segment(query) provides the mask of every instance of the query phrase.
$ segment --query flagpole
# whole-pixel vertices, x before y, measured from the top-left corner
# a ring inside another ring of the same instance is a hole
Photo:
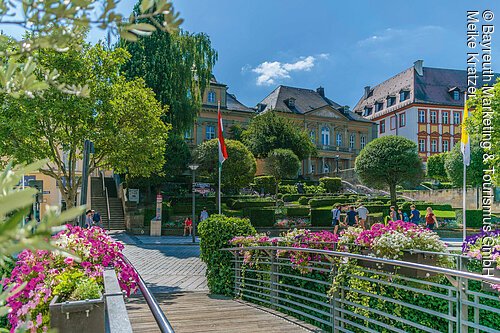
[[[466,189],[467,191],[466,184],[466,169],[469,162],[470,164],[470,143],[467,131],[466,130],[465,122],[468,116],[467,101],[467,93],[464,93],[464,112],[462,120],[461,144],[463,148],[462,154],[463,152],[463,197],[462,208],[463,240],[465,243],[466,237]]]
[[[222,163],[220,158],[221,150],[221,143],[220,145],[222,132],[221,129],[222,121],[220,111],[220,100],[218,100],[218,130],[219,150],[219,154],[218,183],[218,213],[220,216],[221,212],[221,175]]]
[[[463,239],[464,243],[466,239],[466,165],[467,164],[463,163]]]
[[[221,173],[222,165],[223,164],[219,163],[218,178],[219,179],[218,186],[218,213],[221,214]]]

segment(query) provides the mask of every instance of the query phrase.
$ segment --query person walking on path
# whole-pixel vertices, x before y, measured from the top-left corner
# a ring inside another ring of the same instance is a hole
[[[87,210],[86,213],[84,227],[88,229],[89,228],[92,226],[93,220],[92,214],[92,210]]]
[[[399,219],[398,216],[396,209],[395,211],[395,206],[390,206],[389,220],[393,221],[397,221]]]
[[[438,224],[437,219],[431,207],[427,207],[426,218],[426,225],[427,229],[432,230],[434,230],[434,228],[438,228]]]
[[[360,226],[364,229],[362,230],[366,230],[365,222],[366,222],[369,212],[367,208],[362,205],[364,204],[360,204],[357,210],[358,218]]]
[[[346,214],[346,216],[344,220],[344,224],[347,224],[347,226],[354,226],[358,224],[358,216],[355,210],[354,211],[354,206],[350,206],[349,210]]]
[[[93,216],[93,224],[98,226],[101,227],[102,227],[102,219],[99,213],[94,210],[92,210]]]
[[[209,215],[206,209],[206,208],[205,206],[200,214],[200,222],[204,221],[204,220],[208,219]]]
[[[410,216],[410,222],[415,223],[413,224],[419,225],[420,219],[420,211],[417,210],[415,205],[411,205],[410,208],[411,209]]]
[[[409,220],[408,216],[406,212],[404,212],[399,208],[397,212],[398,212],[398,217],[401,221],[408,222],[409,222]]]
[[[341,208],[340,210],[341,206],[339,205],[335,206],[337,207],[333,206],[335,207],[331,210],[332,214],[332,226],[334,229],[334,234],[337,234],[340,222]]]

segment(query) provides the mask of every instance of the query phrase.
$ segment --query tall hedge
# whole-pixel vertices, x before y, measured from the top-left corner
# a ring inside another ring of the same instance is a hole
[[[211,293],[231,296],[233,292],[234,282],[234,275],[231,260],[233,256],[230,252],[224,251],[220,251],[220,249],[230,247],[229,240],[236,236],[245,236],[255,234],[256,232],[255,228],[251,225],[249,220],[233,217],[227,217],[223,215],[213,215],[198,224],[198,232],[200,239],[200,259],[207,264],[206,274],[208,286]]]
[[[327,192],[331,193],[335,193],[340,191],[342,187],[341,178],[335,177],[323,177],[319,179],[320,183],[321,186],[327,190]]]
[[[332,225],[332,214],[331,209],[311,209],[311,226],[314,227],[331,227]]]
[[[260,194],[263,190],[265,194],[275,194],[276,192],[277,179],[273,176],[256,176],[258,177],[254,177],[253,186],[255,191],[259,192]]]
[[[250,208],[244,210],[244,213],[248,215],[250,219],[252,226],[257,227],[272,227],[275,222],[275,208]]]

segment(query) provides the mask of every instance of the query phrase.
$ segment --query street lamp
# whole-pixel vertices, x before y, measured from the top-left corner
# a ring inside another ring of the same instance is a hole
[[[192,233],[192,242],[195,243],[195,233],[196,227],[195,198],[195,171],[198,169],[199,165],[193,163],[193,164],[188,165],[189,169],[192,170],[192,230],[191,235]]]
[[[335,156],[336,160],[336,175],[338,178],[339,172],[339,157],[341,156],[337,155]]]

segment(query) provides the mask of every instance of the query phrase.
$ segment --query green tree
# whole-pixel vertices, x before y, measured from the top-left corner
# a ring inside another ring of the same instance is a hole
[[[403,137],[395,136],[384,136],[370,142],[360,153],[355,162],[355,170],[362,183],[367,186],[381,189],[388,188],[390,192],[391,200],[392,205],[396,205],[396,186],[406,182],[418,184],[423,176],[423,167],[422,162],[418,154],[416,144],[410,140]]]
[[[271,151],[279,148],[292,150],[299,159],[303,160],[316,153],[316,149],[305,130],[301,129],[299,125],[288,119],[279,115],[275,111],[270,111],[252,118],[248,129],[243,132],[243,141],[256,158],[266,158]]]
[[[289,149],[275,149],[269,153],[265,161],[266,162],[265,167],[267,173],[275,177],[276,181],[276,194],[278,191],[278,186],[279,182],[283,179],[290,179],[296,177],[300,167],[300,161],[295,153]]]
[[[435,179],[441,181],[448,181],[449,179],[445,167],[445,159],[449,153],[441,153],[434,155],[430,156],[427,161],[427,177]]]
[[[467,168],[467,184],[475,187],[482,185],[483,170],[484,166],[483,161],[483,151],[479,145],[478,139],[472,136],[471,141],[470,165]],[[460,144],[456,144],[446,158],[445,163],[445,167],[448,177],[452,182],[454,186],[463,187],[463,157]]]
[[[252,181],[256,171],[256,163],[255,159],[251,153],[241,142],[234,140],[225,140],[228,155],[228,159],[222,164],[221,183],[221,188],[222,192],[226,192],[233,193],[237,192],[242,188],[249,185]],[[194,153],[194,159],[200,164],[200,174],[209,177],[210,181],[218,184],[218,140],[214,139],[205,142],[197,147]]]
[[[130,79],[137,77],[142,77],[150,88],[155,92],[157,100],[163,105],[168,105],[170,111],[165,120],[172,125],[174,132],[181,133],[192,127],[195,119],[201,107],[202,96],[211,79],[213,67],[217,59],[217,52],[212,48],[210,38],[204,33],[192,34],[184,31],[177,34],[171,34],[158,31],[133,43],[122,39],[119,44],[130,52],[131,57],[122,67],[124,74]]]
[[[94,143],[95,151],[91,156],[89,174],[97,167],[111,168],[120,173],[127,172],[132,175],[147,176],[153,172],[161,170],[164,163],[165,142],[169,128],[161,120],[164,110],[156,100],[152,91],[146,87],[142,79],[127,81],[119,75],[119,67],[129,56],[123,48],[107,51],[100,45],[90,46],[81,40],[75,40],[67,52],[60,52],[50,49],[39,51],[39,63],[43,68],[54,69],[61,72],[60,81],[69,85],[80,83],[88,85],[90,89],[89,98],[67,93],[52,87],[30,98],[26,97],[16,98],[3,95],[3,106],[0,110],[0,156],[7,156],[18,162],[29,163],[41,159],[47,159],[51,161],[40,171],[56,180],[62,195],[68,207],[72,207],[77,195],[77,190],[82,180],[77,171],[82,171],[77,161],[81,160],[84,140],[89,139]]]

